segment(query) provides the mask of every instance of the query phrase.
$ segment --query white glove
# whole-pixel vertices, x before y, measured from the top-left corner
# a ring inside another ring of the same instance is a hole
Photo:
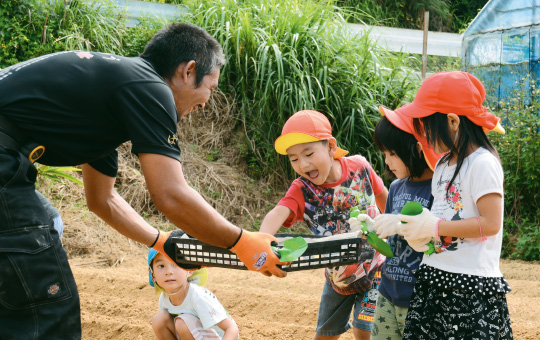
[[[400,214],[396,216],[402,221],[407,223],[401,225],[401,231],[406,240],[410,243],[415,240],[419,239],[423,239],[427,237],[432,238],[437,238],[438,236],[436,232],[436,226],[439,220],[441,219],[433,215],[428,209],[424,208],[422,213],[418,215],[412,216]]]
[[[374,231],[373,224],[374,226],[374,221],[366,214],[361,214],[356,217],[354,217],[350,218],[347,222],[349,223],[351,230],[351,232],[358,232],[362,231],[362,226],[363,228],[362,222],[364,222],[369,232]]]
[[[401,234],[401,222],[396,215],[392,214],[382,214],[375,217],[374,223],[375,223],[374,227],[378,236],[383,239],[387,238],[390,236],[397,234]]]
[[[408,242],[409,246],[418,252],[423,252],[429,250],[429,246],[427,245],[431,240],[431,238],[427,237],[428,238],[417,239],[409,241]]]

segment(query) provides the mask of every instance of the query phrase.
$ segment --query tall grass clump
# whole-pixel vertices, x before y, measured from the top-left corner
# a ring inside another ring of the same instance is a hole
[[[374,125],[380,117],[377,107],[383,105],[394,108],[401,104],[414,84],[409,69],[403,66],[402,55],[392,55],[375,46],[366,34],[354,37],[349,32],[339,8],[334,6],[334,1],[317,1],[257,0],[253,1],[218,0],[210,2],[188,2],[193,14],[189,20],[205,29],[220,41],[228,58],[222,73],[221,85],[224,91],[234,91],[250,148],[249,157],[253,175],[282,177],[292,177],[293,173],[286,158],[280,156],[274,151],[273,144],[286,120],[295,112],[304,109],[314,109],[325,113],[333,124],[333,132],[339,143],[353,153],[363,154],[382,170],[382,160],[372,142],[372,134]]]
[[[505,176],[505,222],[503,248],[503,256],[518,259],[540,261],[540,209],[538,209],[538,201],[540,197],[540,114],[540,90],[532,80],[523,79],[522,84],[516,84],[514,94],[499,104],[498,115],[503,119],[506,135],[490,133],[490,138],[498,150],[502,163]],[[530,83],[532,87],[528,89]]]

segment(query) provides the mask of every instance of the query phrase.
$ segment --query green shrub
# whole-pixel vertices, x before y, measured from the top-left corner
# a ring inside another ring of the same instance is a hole
[[[503,166],[505,177],[505,230],[503,250],[503,256],[528,260],[540,260],[540,210],[538,204],[540,189],[540,117],[538,113],[540,108],[540,102],[534,100],[540,91],[533,88],[533,102],[524,106],[524,92],[522,86],[516,86],[515,96],[502,103],[498,115],[502,117],[506,131],[505,135],[490,132],[489,136],[498,150]]]
[[[140,25],[136,27],[127,27],[127,14],[112,2],[103,1],[59,0],[11,0],[0,2],[0,45],[3,49],[0,53],[0,69],[22,61],[46,54],[66,50],[86,50],[106,52],[128,56],[136,56],[142,51],[149,38],[164,24],[153,19],[142,19]]]
[[[251,167],[261,176],[285,174],[293,178],[293,172],[286,157],[278,155],[273,148],[274,140],[279,136],[284,123],[294,112],[304,109],[315,109],[328,115],[333,125],[333,132],[339,143],[353,153],[361,153],[371,160],[379,170],[383,169],[382,158],[373,145],[372,136],[374,125],[380,117],[377,107],[383,105],[394,108],[401,104],[414,84],[410,77],[410,69],[403,66],[404,55],[390,54],[375,46],[366,34],[354,38],[346,32],[346,25],[339,9],[333,5],[333,1],[307,1],[297,2],[272,0],[246,1],[219,0],[212,2],[187,2],[193,14],[189,20],[205,29],[220,41],[228,59],[222,73],[221,87],[230,92],[234,91],[240,104],[241,116],[251,148],[247,159],[258,160]]]

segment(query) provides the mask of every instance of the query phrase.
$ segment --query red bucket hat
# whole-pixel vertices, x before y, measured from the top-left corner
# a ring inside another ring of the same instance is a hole
[[[500,119],[493,114],[487,111],[487,108],[483,106],[486,94],[485,89],[480,80],[470,73],[458,71],[447,71],[433,74],[424,81],[420,87],[413,102],[405,105],[394,111],[398,114],[413,118],[419,118],[428,116],[438,112],[447,114],[452,113],[459,115],[466,116],[475,124],[483,127],[485,132],[492,131],[498,132],[504,134],[505,132],[500,123]]]
[[[431,145],[430,146],[425,136],[417,134],[414,128],[413,122],[413,118],[408,117],[403,115],[396,114],[396,112],[382,106],[379,106],[379,109],[382,115],[387,117],[390,122],[399,129],[411,134],[415,137],[417,141],[421,143],[424,156],[427,163],[431,170],[434,170],[435,166],[437,162],[445,153],[436,153]]]
[[[274,145],[277,152],[283,155],[287,155],[286,150],[292,146],[299,144],[314,142],[334,138],[332,135],[332,131],[330,123],[326,116],[319,112],[311,110],[303,110],[296,113],[289,118],[283,126],[281,136],[277,138]],[[349,153],[345,150],[338,147],[336,152],[332,158],[336,159],[340,158]]]

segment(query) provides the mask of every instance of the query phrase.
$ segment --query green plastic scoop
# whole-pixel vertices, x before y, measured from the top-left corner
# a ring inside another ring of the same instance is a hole
[[[420,203],[411,201],[406,203],[403,207],[401,211],[401,214],[410,216],[414,216],[422,213],[423,211],[423,207]],[[435,250],[435,247],[433,243],[431,242],[430,242],[426,245],[430,248],[429,249],[423,252],[427,255],[431,255]],[[405,223],[407,222],[403,222],[401,223]]]
[[[288,239],[284,241],[283,247],[275,247],[275,251],[280,254],[280,261],[285,262],[293,261],[297,259],[304,253],[308,246],[308,245],[304,238],[300,237],[296,237],[294,238]]]
[[[362,232],[366,237],[367,242],[376,250],[383,255],[387,257],[392,257],[394,256],[393,252],[391,248],[384,240],[380,239],[376,233],[368,230],[367,226],[363,220],[362,223]],[[355,218],[360,215],[360,211],[355,207],[351,210],[350,217]]]
[[[412,216],[418,215],[418,214],[422,213],[423,209],[423,207],[420,203],[411,201],[408,201],[403,207],[401,211],[401,214]]]

